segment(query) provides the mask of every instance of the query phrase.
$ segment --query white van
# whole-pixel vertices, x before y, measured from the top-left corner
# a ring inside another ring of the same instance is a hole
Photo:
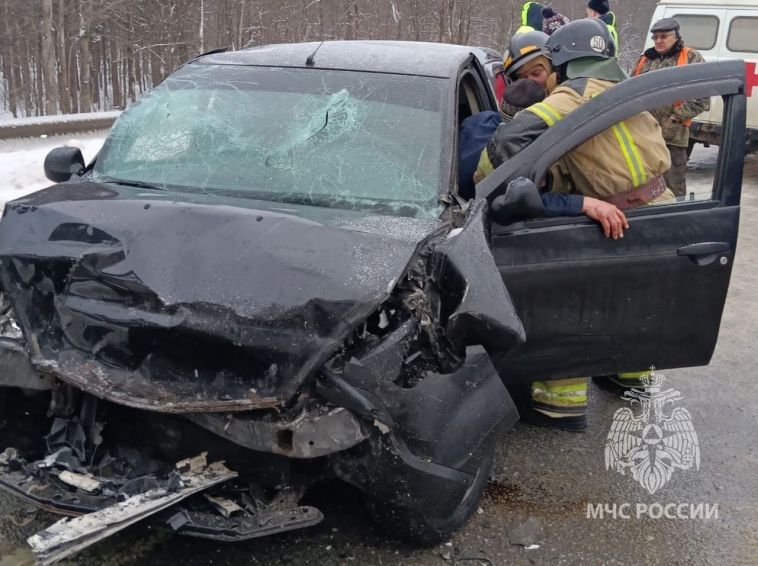
[[[679,21],[685,44],[699,51],[708,62],[729,59],[743,59],[746,63],[746,81],[748,142],[751,150],[758,150],[758,0],[726,0],[719,2],[712,0],[663,0],[656,6],[650,25],[661,18],[674,17]],[[721,97],[713,97],[709,111],[698,116],[693,122],[690,133],[691,140],[707,144],[719,144],[723,109]],[[652,47],[652,41],[648,38],[644,49]]]

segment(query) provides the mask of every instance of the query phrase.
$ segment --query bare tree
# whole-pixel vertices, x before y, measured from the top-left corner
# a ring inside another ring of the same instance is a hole
[[[501,50],[517,27],[523,0],[31,0],[0,0],[0,60],[2,108],[13,116],[66,112],[81,112],[120,107],[157,83],[190,57],[215,47],[234,47],[286,41],[345,39],[401,39],[482,45]],[[656,0],[611,1],[617,15],[622,61],[628,65],[641,49]],[[573,19],[584,16],[586,0],[553,0],[553,8]]]

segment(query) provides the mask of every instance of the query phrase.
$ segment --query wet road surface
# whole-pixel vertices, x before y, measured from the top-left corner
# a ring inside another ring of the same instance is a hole
[[[588,430],[584,435],[551,431],[520,425],[500,442],[495,470],[477,514],[448,544],[421,550],[387,537],[372,524],[357,492],[338,484],[328,484],[308,499],[323,510],[327,519],[315,528],[239,544],[220,544],[177,537],[139,525],[93,547],[65,564],[84,566],[272,564],[276,565],[397,564],[420,565],[449,564],[662,564],[758,564],[758,393],[758,204],[758,155],[751,155],[746,165],[740,241],[717,350],[709,367],[663,371],[667,386],[681,391],[683,398],[678,404],[690,410],[699,439],[701,458],[700,470],[676,471],[670,481],[652,497],[629,477],[605,469],[603,448],[615,410],[623,404],[617,394],[592,386]],[[0,494],[0,566],[17,566],[30,560],[23,539],[58,519]],[[587,518],[587,504],[624,505],[682,503],[718,505],[718,519]],[[691,188],[704,188],[713,173],[715,151],[697,147],[688,171]]]

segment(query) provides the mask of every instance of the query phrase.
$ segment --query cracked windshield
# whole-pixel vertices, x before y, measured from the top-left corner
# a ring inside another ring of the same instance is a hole
[[[445,82],[440,79],[358,72],[207,65],[195,64],[169,79],[120,117],[98,158],[94,171],[95,180],[159,189],[202,192],[210,194],[339,208],[400,216],[435,217],[439,211],[437,198],[441,177],[441,113]]]

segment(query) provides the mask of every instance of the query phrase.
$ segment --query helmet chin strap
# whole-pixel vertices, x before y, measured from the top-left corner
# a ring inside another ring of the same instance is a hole
[[[556,69],[556,83],[557,85],[561,84],[567,80],[567,68],[569,63],[565,63]]]
[[[548,77],[546,87],[547,94],[551,94],[556,87],[558,86],[559,82],[557,71],[553,71]]]

